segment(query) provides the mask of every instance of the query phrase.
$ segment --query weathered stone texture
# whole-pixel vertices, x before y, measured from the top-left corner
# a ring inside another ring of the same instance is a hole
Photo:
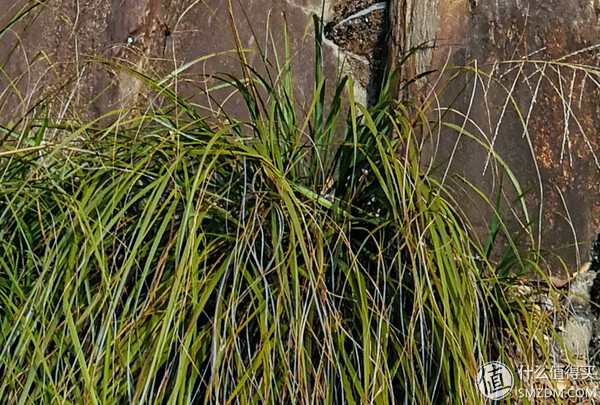
[[[560,259],[565,260],[568,271],[575,271],[582,262],[588,260],[589,248],[600,228],[600,134],[600,82],[598,78],[598,6],[596,2],[563,0],[548,1],[494,0],[438,0],[439,21],[419,12],[416,3],[404,2],[413,25],[427,27],[416,34],[420,43],[423,35],[431,35],[427,39],[437,44],[428,67],[421,66],[421,62],[430,60],[427,50],[418,52],[420,60],[412,61],[418,71],[450,65],[470,66],[449,84],[445,80],[458,71],[449,68],[444,75],[431,77],[429,82],[448,86],[440,100],[440,105],[451,107],[468,114],[468,118],[455,114],[448,114],[446,118],[484,140],[507,164],[519,181],[530,209],[529,215],[535,234],[530,236],[551,254],[542,266],[557,275],[563,271]],[[455,131],[442,131],[439,137],[432,140],[435,166],[442,172],[463,176],[491,197],[498,189],[501,169],[478,143],[463,135],[458,137]],[[463,199],[467,213],[484,238],[491,222],[492,215],[488,204],[471,193],[471,197]],[[517,193],[504,174],[503,195],[505,210],[517,197]],[[526,219],[522,211],[516,207],[506,218],[511,229],[517,229]],[[404,46],[414,45],[416,41],[407,39]]]
[[[237,54],[233,51],[235,43],[226,0],[197,1],[193,0],[46,0],[0,39],[0,65],[6,73],[0,80],[0,90],[8,89],[0,97],[0,115],[2,121],[33,108],[38,101],[60,89],[64,90],[63,104],[53,103],[56,114],[65,109],[76,111],[89,119],[143,99],[146,95],[139,80],[110,64],[97,64],[99,60],[123,63],[153,77],[159,77],[190,61],[211,55],[182,74],[177,88],[185,96],[196,95],[192,100],[203,108],[214,108],[227,99],[229,111],[241,109],[239,97],[229,98],[231,89],[206,92],[219,83],[214,77],[227,73],[241,75],[241,69]],[[307,102],[313,87],[314,55],[311,15],[322,11],[322,0],[250,0],[243,2],[231,1],[242,47],[255,50],[247,54],[248,62],[261,71],[265,71],[259,48],[273,64],[273,47],[283,56],[283,21],[289,29],[293,71],[300,90],[297,94],[300,104]],[[323,61],[325,70],[335,77],[339,64],[337,48],[328,45]],[[7,21],[26,1],[0,0],[0,9],[5,10],[2,21]]]
[[[600,135],[600,80],[597,70],[580,66],[597,66],[599,2],[574,0],[390,0],[390,18],[396,29],[390,37],[398,56],[413,47],[425,44],[402,70],[407,77],[435,68],[469,65],[448,84],[445,80],[458,71],[455,67],[414,85],[422,98],[431,93],[432,86],[445,87],[438,104],[466,113],[467,117],[450,112],[445,119],[463,127],[490,145],[515,173],[529,205],[529,219],[535,227],[532,237],[541,247],[561,255],[571,272],[587,259],[588,246],[600,228]],[[0,38],[0,123],[9,122],[55,94],[62,94],[52,106],[55,117],[77,112],[85,121],[125,105],[154,102],[139,80],[112,65],[116,61],[157,78],[198,57],[213,55],[180,74],[177,89],[201,109],[218,109],[218,105],[226,102],[228,111],[243,111],[239,97],[229,97],[231,89],[209,90],[217,84],[216,76],[223,73],[241,74],[238,56],[231,51],[235,46],[226,0],[46,0]],[[357,92],[367,102],[366,88],[377,88],[385,54],[376,50],[384,36],[376,29],[387,13],[380,9],[347,21],[360,10],[381,3],[374,0],[250,0],[231,2],[242,45],[256,51],[247,55],[249,63],[260,69],[264,66],[258,48],[273,62],[272,39],[278,52],[282,53],[282,27],[285,19],[289,29],[298,102],[302,106],[310,100],[313,86],[314,48],[310,18],[312,13],[322,14],[331,31],[324,43],[324,69],[333,78],[342,68],[356,76]],[[491,198],[498,189],[502,171],[489,152],[468,137],[446,129],[430,139],[432,166],[442,174],[461,175]],[[482,199],[471,194],[460,200],[473,223],[484,238],[492,217],[489,207]],[[27,1],[0,0],[0,27]],[[512,230],[528,220],[517,204],[505,217]],[[503,176],[503,212],[516,200],[518,193]],[[550,254],[547,269],[560,273],[558,256]]]

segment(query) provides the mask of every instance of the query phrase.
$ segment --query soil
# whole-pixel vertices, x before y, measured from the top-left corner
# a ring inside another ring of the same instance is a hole
[[[367,88],[367,100],[373,100],[377,98],[387,62],[387,48],[386,39],[388,28],[388,9],[379,9],[362,16],[348,20],[346,19],[371,6],[380,2],[373,0],[338,0],[333,3],[334,18],[325,25],[325,36],[341,48],[350,53],[364,57],[368,61],[370,73],[369,82]]]
[[[338,0],[334,5],[334,13],[335,17],[332,21],[328,22],[325,28],[325,36],[339,46],[348,51],[367,58],[372,61],[379,48],[383,45],[387,23],[387,13],[382,10],[377,10],[364,16],[353,19],[340,25],[339,22],[377,3],[377,1],[369,0]]]
[[[337,25],[331,21],[326,27],[326,37],[331,40],[339,46],[352,53],[363,56],[372,61],[376,52],[383,44],[382,26],[385,13],[381,10],[377,10],[363,17],[359,17],[341,25]]]

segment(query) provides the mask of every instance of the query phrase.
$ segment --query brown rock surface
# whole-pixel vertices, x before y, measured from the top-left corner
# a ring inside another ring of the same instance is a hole
[[[62,103],[53,102],[54,115],[65,114],[67,110],[83,115],[83,120],[95,117],[133,102],[143,102],[146,95],[140,81],[110,64],[100,65],[97,60],[113,61],[132,67],[152,77],[161,77],[186,63],[202,57],[207,58],[189,68],[179,78],[178,89],[184,96],[195,96],[192,100],[202,108],[214,108],[226,99],[229,111],[240,109],[238,98],[228,98],[232,90],[225,89],[206,92],[219,83],[214,77],[226,73],[241,74],[240,64],[234,51],[235,43],[226,1],[218,0],[199,1],[193,0],[45,0],[0,38],[0,65],[5,73],[0,80],[0,121],[5,122],[32,108],[41,100],[60,91]],[[274,0],[251,0],[245,2],[233,1],[233,12],[243,47],[255,51],[247,54],[249,63],[259,69],[265,68],[258,49],[273,63],[273,44],[282,57],[283,26],[285,21],[289,29],[295,78],[300,90],[297,95],[301,104],[306,102],[310,96],[314,66],[314,45],[311,15],[321,11],[321,0],[278,1]],[[5,24],[22,7],[36,2],[0,0],[0,9],[6,10],[0,23]],[[339,63],[336,47],[324,53],[324,69],[334,77]]]
[[[516,174],[530,209],[527,218],[517,205],[506,217],[511,230],[528,220],[534,225],[532,238],[547,250],[556,252],[566,261],[568,269],[577,269],[587,258],[589,244],[600,229],[599,83],[597,71],[581,69],[581,64],[598,65],[598,6],[595,1],[489,0],[392,0],[392,15],[403,29],[396,39],[403,50],[425,43],[404,72],[410,75],[451,64],[471,66],[450,83],[440,99],[440,104],[468,113],[469,120],[452,113],[445,118],[483,138]],[[98,63],[98,59],[126,64],[152,77],[160,77],[191,60],[207,57],[178,76],[177,89],[201,109],[216,109],[224,102],[229,111],[243,111],[239,97],[229,97],[231,89],[209,90],[219,83],[214,76],[224,73],[241,74],[238,58],[231,50],[235,47],[226,0],[49,0],[38,2],[19,0],[0,0],[0,28],[6,25],[22,6],[39,4],[0,37],[0,123],[10,122],[56,94],[51,113],[55,116],[80,116],[84,121],[131,103],[146,104],[151,101],[141,82],[113,65]],[[379,2],[372,0],[252,0],[232,2],[242,46],[256,50],[248,55],[249,63],[260,69],[264,66],[258,48],[273,61],[272,38],[278,52],[282,52],[282,25],[286,20],[290,34],[298,102],[304,106],[311,97],[314,59],[310,14],[324,12],[325,22],[331,23],[330,41],[325,41],[324,70],[334,78],[343,64],[365,90],[382,79],[373,60],[386,57],[375,52],[383,39],[380,29],[387,13],[382,9],[337,27],[339,22]],[[457,132],[446,130],[431,140],[434,167],[441,173],[462,175],[490,197],[498,190],[501,169],[483,147],[463,135],[457,144]],[[490,210],[479,197],[460,198],[471,220],[485,236],[492,217]],[[514,202],[518,194],[504,175],[503,212]],[[551,255],[546,267],[556,274],[560,273],[559,256]],[[432,88],[420,81],[421,93]],[[439,85],[456,69],[441,77]],[[474,80],[475,68],[481,74]]]
[[[396,9],[405,16],[403,21],[421,27],[416,34],[405,28],[404,50],[425,39],[436,45],[432,55],[427,48],[418,52],[408,68],[411,73],[452,65],[470,66],[448,85],[438,102],[468,114],[468,120],[458,114],[448,114],[445,119],[475,134],[496,152],[514,173],[520,184],[529,208],[528,218],[533,225],[532,239],[548,252],[548,261],[541,266],[558,276],[563,270],[561,259],[565,261],[567,271],[574,271],[588,259],[591,243],[600,229],[600,133],[598,62],[598,6],[595,1],[447,0],[436,0],[438,21],[412,1],[397,0]],[[498,189],[501,169],[479,143],[455,131],[445,130],[431,140],[434,167],[441,173],[463,176],[492,199]],[[471,220],[485,238],[491,223],[492,214],[488,204],[471,192],[467,192],[469,197],[461,199]],[[517,204],[505,218],[513,233],[528,220]],[[515,202],[518,194],[504,174],[502,212]],[[446,84],[445,80],[458,70],[447,69],[437,86]],[[441,77],[430,77],[430,85]]]

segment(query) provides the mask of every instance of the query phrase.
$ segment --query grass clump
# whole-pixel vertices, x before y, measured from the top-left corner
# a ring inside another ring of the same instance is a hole
[[[165,99],[164,107],[111,116],[83,125],[53,122],[42,113],[3,131],[0,147],[0,394],[4,403],[237,403],[476,403],[480,398],[473,378],[483,360],[504,356],[502,346],[508,339],[522,355],[541,332],[526,300],[513,301],[514,289],[506,279],[498,278],[488,260],[490,248],[473,240],[455,201],[435,179],[421,170],[418,134],[427,131],[425,113],[385,97],[370,111],[354,101],[351,78],[339,80],[326,103],[326,81],[319,68],[319,42],[312,105],[301,115],[294,101],[294,85],[288,52],[275,62],[278,76],[260,75],[247,68],[247,78],[225,80],[246,100],[248,120],[237,120],[225,115],[202,117],[162,81],[136,74]],[[516,332],[519,325],[527,323],[531,332]]]

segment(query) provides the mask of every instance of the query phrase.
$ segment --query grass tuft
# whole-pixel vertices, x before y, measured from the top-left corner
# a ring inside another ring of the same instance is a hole
[[[468,224],[446,186],[421,168],[421,135],[430,128],[421,118],[428,116],[407,102],[392,102],[385,92],[371,110],[354,101],[352,78],[341,78],[330,92],[319,64],[320,48],[318,40],[313,101],[303,114],[295,103],[289,49],[274,57],[275,74],[259,74],[246,65],[244,80],[229,76],[222,80],[246,101],[247,120],[237,120],[228,116],[202,116],[168,84],[179,72],[158,80],[124,67],[163,100],[162,106],[127,115],[120,110],[85,125],[51,120],[45,106],[14,127],[3,128],[0,143],[0,394],[3,403],[373,403],[476,403],[481,400],[474,380],[479,366],[488,359],[508,359],[511,350],[528,359],[534,339],[543,348],[549,320],[534,316],[533,303],[519,295],[512,268],[527,259],[515,247],[501,272],[490,263],[490,250],[504,223],[497,210],[489,241],[473,240]]]

